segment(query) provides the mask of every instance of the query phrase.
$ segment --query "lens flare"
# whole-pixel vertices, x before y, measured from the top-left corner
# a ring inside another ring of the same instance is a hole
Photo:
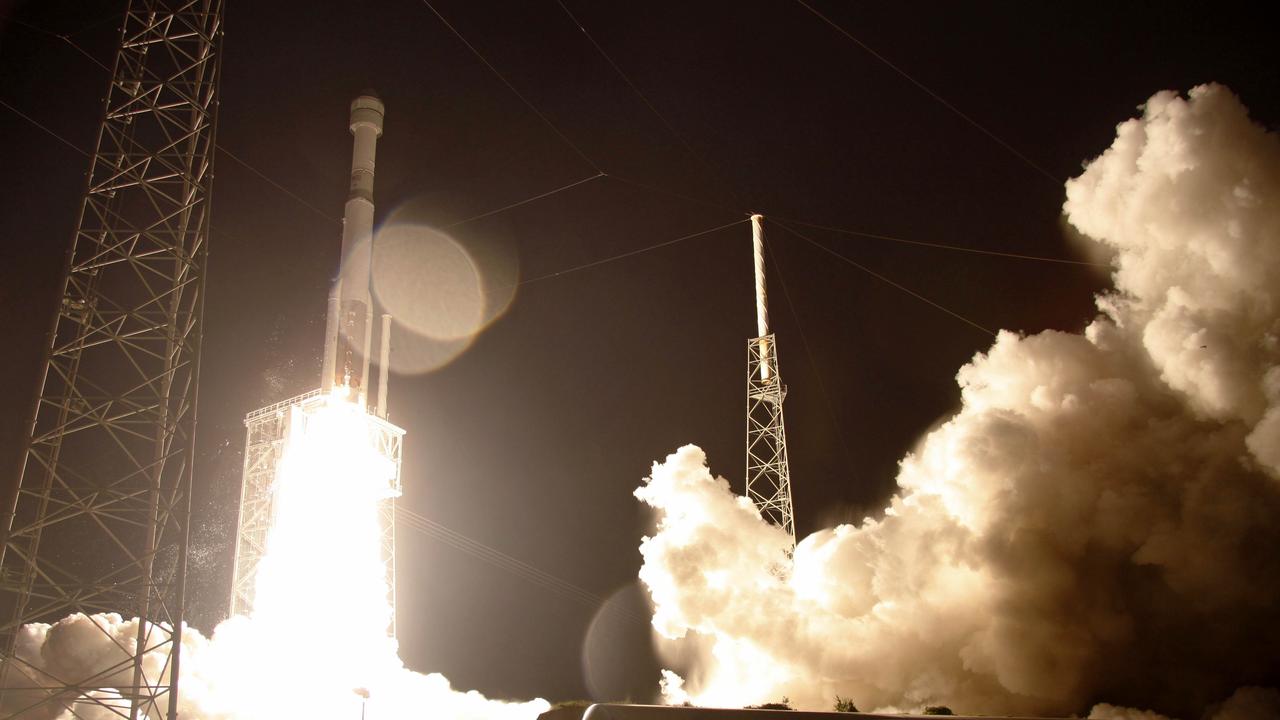
[[[651,607],[645,590],[636,580],[613,592],[598,608],[587,627],[582,643],[581,660],[582,675],[592,698],[598,702],[618,701],[625,698],[630,702],[651,703],[658,700],[652,677],[658,662],[654,646],[655,637],[649,622]]]
[[[391,225],[382,227],[377,238],[373,271],[377,296],[384,307],[410,330],[435,339],[454,340],[471,336],[479,330],[485,319],[487,302],[480,269],[465,247],[446,234],[426,227],[410,225]]]
[[[478,240],[463,241],[437,229],[412,220],[408,212],[397,212],[380,228],[373,243],[372,288],[382,312],[392,314],[395,326],[391,361],[394,371],[405,374],[423,373],[442,367],[467,350],[483,330],[506,311],[514,297],[518,272],[513,256],[498,243]]]

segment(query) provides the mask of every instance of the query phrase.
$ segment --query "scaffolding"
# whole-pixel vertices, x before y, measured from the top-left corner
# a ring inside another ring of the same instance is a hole
[[[172,1],[132,0],[121,21],[121,38],[47,350],[46,363],[17,491],[5,501],[0,548],[0,705],[36,717],[70,714],[135,718],[175,718],[191,508],[192,470],[222,31],[222,0]],[[50,672],[21,640],[26,624],[54,622],[82,612],[120,652],[93,665]],[[116,636],[102,612],[139,618],[129,637]]]
[[[746,494],[755,504],[764,518],[785,530],[791,536],[793,545],[795,534],[792,510],[789,470],[782,405],[787,390],[780,380],[774,337],[770,335],[748,340],[747,406],[747,469]]]

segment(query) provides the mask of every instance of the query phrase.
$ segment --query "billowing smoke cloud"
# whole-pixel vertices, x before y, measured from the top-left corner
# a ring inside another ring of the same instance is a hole
[[[1238,690],[1225,701],[1211,708],[1205,715],[1213,720],[1262,720],[1280,717],[1280,691],[1271,688],[1243,687]],[[1172,720],[1166,716],[1153,711],[1119,707],[1104,703],[1100,703],[1091,710],[1088,716],[1090,720]]]
[[[549,707],[544,701],[505,703],[488,700],[478,693],[454,691],[444,675],[412,673],[390,657],[394,667],[380,669],[370,688],[356,688],[339,680],[331,670],[344,649],[344,627],[341,618],[335,617],[330,627],[313,628],[317,643],[327,649],[320,655],[305,656],[260,637],[273,635],[246,617],[234,617],[219,627],[212,640],[189,628],[183,632],[179,714],[182,720],[278,720],[282,718],[361,718],[361,703],[366,703],[367,717],[435,717],[462,720],[531,720]],[[116,666],[124,668],[96,684],[126,688],[132,686],[131,656],[138,623],[110,613],[91,616],[76,614],[54,624],[35,624],[24,626],[17,650],[33,690],[8,692],[0,716],[37,720],[116,720],[129,714],[129,702],[118,693],[95,693],[92,700],[68,696],[63,703],[40,703],[46,694],[38,680],[46,674],[61,678],[93,677],[104,668]],[[145,656],[147,677],[160,677],[167,654],[158,651]],[[356,693],[363,690],[367,700]]]
[[[1245,107],[1223,86],[1152,96],[1140,118],[1120,124],[1114,144],[1067,185],[1066,216],[1072,224],[1114,253],[1114,290],[1098,298],[1099,314],[1082,333],[999,334],[992,347],[959,370],[960,411],[925,437],[900,464],[899,490],[879,517],[819,531],[799,542],[789,563],[786,537],[708,471],[702,451],[688,445],[658,464],[636,495],[657,510],[657,532],[640,546],[659,633],[685,647],[686,677],[667,672],[662,685],[669,700],[733,706],[788,698],[803,709],[829,709],[837,693],[864,708],[915,709],[936,703],[973,713],[1082,714],[1097,702],[1096,717],[1145,717],[1129,706],[1185,717],[1275,717],[1275,692],[1237,687],[1275,684],[1280,667],[1280,280],[1280,141],[1249,121]]]

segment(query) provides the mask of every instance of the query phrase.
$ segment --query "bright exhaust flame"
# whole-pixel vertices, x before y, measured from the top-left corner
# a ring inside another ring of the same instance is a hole
[[[253,612],[249,622],[258,652],[234,653],[235,666],[226,669],[243,677],[242,689],[263,691],[253,704],[258,707],[278,705],[270,714],[289,709],[297,713],[297,698],[281,698],[275,688],[254,680],[270,676],[293,685],[315,684],[316,689],[307,712],[314,717],[358,717],[364,700],[356,689],[365,689],[373,706],[387,682],[401,670],[394,639],[387,635],[392,616],[384,565],[380,553],[379,503],[386,500],[395,469],[372,443],[369,415],[337,392],[316,409],[295,409],[277,477],[275,515],[266,551],[258,569]],[[333,625],[337,621],[344,627],[339,641],[315,630]],[[290,663],[282,668],[271,648],[291,648]]]
[[[379,719],[426,715],[459,718],[534,718],[549,707],[543,700],[513,705],[489,701],[476,693],[455,693],[441,675],[423,676],[403,668],[388,630],[393,617],[381,547],[380,505],[398,493],[392,486],[396,468],[376,448],[371,417],[339,388],[325,403],[313,409],[296,410],[277,475],[276,514],[257,576],[252,617],[232,619],[220,627],[212,644],[222,657],[217,658],[218,677],[231,678],[229,692],[214,694],[235,700],[229,716],[253,720],[284,717]],[[280,691],[280,686],[306,689],[305,694]],[[289,648],[283,664],[278,649]],[[342,630],[337,634],[325,630],[336,627]]]
[[[379,506],[392,494],[393,465],[377,451],[368,414],[340,391],[316,406],[295,410],[277,477],[276,514],[258,570],[253,615],[233,617],[219,626],[211,640],[190,629],[184,630],[179,712],[182,720],[278,720],[283,717],[328,720],[434,717],[456,720],[530,720],[550,708],[543,699],[513,704],[489,700],[475,692],[455,692],[441,674],[422,675],[404,668],[388,630],[393,614],[381,548]],[[111,613],[88,617],[77,613],[53,625],[25,625],[16,654],[26,662],[58,676],[87,677],[125,657],[137,624]],[[120,718],[124,693],[93,693],[23,712],[24,720]],[[3,718],[34,701],[36,689],[11,694],[17,704],[0,707]],[[124,689],[130,681],[127,672],[110,678]],[[148,718],[160,720],[165,708],[160,706]],[[165,662],[159,653],[147,661]]]
[[[336,615],[346,618],[351,643],[344,652],[358,678],[374,660],[394,652],[394,641],[386,635],[392,618],[384,565],[380,555],[379,503],[389,498],[395,468],[372,444],[369,415],[355,404],[332,399],[293,428],[278,473],[275,520],[268,541],[268,549],[258,569],[253,618],[284,641],[303,643],[313,627]]]

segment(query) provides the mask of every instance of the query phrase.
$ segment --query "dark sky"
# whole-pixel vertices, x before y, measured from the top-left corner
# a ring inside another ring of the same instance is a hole
[[[1132,3],[1051,8],[1042,3],[813,3],[816,8],[987,131],[995,140],[796,2],[565,3],[664,118],[656,117],[553,1],[436,0],[435,6],[589,161],[584,159],[467,50],[420,0],[228,2],[218,143],[312,208],[220,153],[217,159],[200,414],[192,620],[210,630],[226,605],[245,412],[314,387],[318,376],[327,283],[336,269],[350,155],[346,104],[362,88],[375,87],[387,104],[386,133],[379,145],[376,195],[380,220],[396,210],[441,227],[597,174],[591,163],[612,175],[450,231],[475,252],[516,257],[522,279],[536,278],[738,220],[749,212],[903,238],[1000,252],[1083,259],[1060,220],[1063,181],[1110,144],[1115,127],[1153,92],[1217,80],[1233,88],[1264,126],[1280,123],[1280,62],[1269,23],[1228,4]],[[742,490],[745,339],[755,334],[749,227],[739,226],[518,288],[510,308],[449,366],[392,378],[392,419],[406,428],[405,507],[603,598],[620,590],[633,603],[639,539],[650,521],[630,494],[653,462],[686,442],[706,448],[713,468]],[[875,511],[892,491],[897,459],[959,402],[953,374],[990,336],[774,227],[769,228],[772,313],[788,395],[786,415],[798,533]],[[64,252],[72,233],[88,161],[49,133],[90,150],[108,77],[87,55],[110,65],[120,4],[74,0],[1,1],[0,120],[6,172],[0,182],[0,305],[8,317],[0,455],[6,482],[15,475]],[[399,631],[405,663],[497,697],[584,697],[583,647],[590,647],[596,695],[644,699],[658,681],[642,651],[644,633],[617,619],[616,632],[586,640],[593,609],[434,539],[403,530],[400,539]],[[978,255],[805,229],[807,236],[981,326],[1027,332],[1082,329],[1106,279],[1088,267]]]

